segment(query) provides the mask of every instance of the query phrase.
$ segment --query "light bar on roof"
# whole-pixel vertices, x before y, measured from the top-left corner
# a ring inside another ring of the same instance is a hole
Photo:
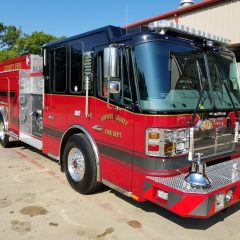
[[[159,20],[161,21],[156,21],[151,23],[147,26],[153,30],[156,30],[162,33],[168,30],[169,30],[197,37],[199,38],[211,40],[218,43],[227,45],[231,44],[231,40],[228,39],[224,37],[219,36],[203,31],[181,24],[179,24],[175,22],[167,20]]]

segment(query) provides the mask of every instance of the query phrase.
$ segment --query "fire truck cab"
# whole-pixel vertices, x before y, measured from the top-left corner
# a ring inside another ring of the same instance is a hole
[[[62,40],[44,45],[42,67],[39,63],[39,58],[32,55],[26,57],[27,65],[7,70],[8,61],[0,64],[3,68],[0,73],[0,141],[4,148],[8,146],[10,137],[20,140],[41,150],[50,157],[58,160],[71,186],[80,193],[87,194],[97,190],[102,183],[138,201],[149,200],[181,216],[207,218],[240,200],[240,166],[239,121],[240,99],[238,71],[234,54],[226,48],[229,43],[227,39],[213,35],[169,21],[157,21],[145,26],[139,26],[129,29],[110,26]],[[12,64],[16,64],[20,60],[12,60]]]

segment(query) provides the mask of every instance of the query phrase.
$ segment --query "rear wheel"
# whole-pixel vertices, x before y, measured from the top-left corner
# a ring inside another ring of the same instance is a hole
[[[4,121],[1,117],[0,119],[0,144],[5,148],[9,147],[10,142],[9,141],[9,137],[6,133],[6,129],[5,126]]]
[[[71,137],[68,141],[65,148],[63,156],[63,162],[66,176],[69,182],[73,189],[83,194],[89,194],[96,191],[99,187],[100,183],[97,182],[97,168],[95,156],[91,145],[87,138],[84,134],[76,134]]]

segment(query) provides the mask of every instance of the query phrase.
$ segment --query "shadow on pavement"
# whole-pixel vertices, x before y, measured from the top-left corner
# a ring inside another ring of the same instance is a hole
[[[162,217],[167,219],[172,222],[184,228],[188,229],[205,230],[211,227],[221,221],[223,221],[230,216],[240,210],[240,204],[238,203],[232,206],[227,209],[216,214],[208,219],[185,218],[179,216],[167,210],[148,201],[144,202],[137,202],[132,199],[125,196],[113,190],[109,191],[114,194],[118,197],[128,202],[136,207],[141,209],[146,212],[152,212],[157,214]],[[161,219],[158,220],[161,221]]]

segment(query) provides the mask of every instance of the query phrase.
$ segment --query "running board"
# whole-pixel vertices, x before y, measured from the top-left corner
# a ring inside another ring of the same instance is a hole
[[[108,181],[109,180],[103,179],[102,178],[102,183],[107,186],[119,192],[128,197],[131,197],[132,196],[132,192],[127,191],[127,190],[120,187],[113,183]]]
[[[42,150],[42,141],[31,136],[21,133],[20,134],[19,140],[31,146],[40,150]]]

